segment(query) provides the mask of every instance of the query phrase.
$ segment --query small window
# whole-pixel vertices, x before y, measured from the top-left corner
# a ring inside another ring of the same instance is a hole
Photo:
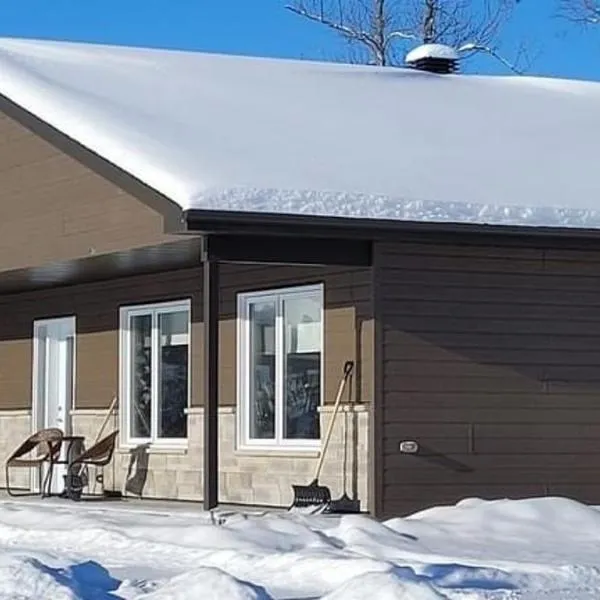
[[[145,443],[183,443],[187,437],[187,419],[186,410],[189,404],[190,316],[190,303],[188,301],[144,306],[121,308],[121,397],[123,401],[124,437],[130,444]]]
[[[246,447],[311,448],[318,447],[320,439],[319,407],[321,403],[323,342],[322,316],[323,312],[323,294],[321,285],[262,292],[240,294],[238,298],[238,374],[240,443]]]

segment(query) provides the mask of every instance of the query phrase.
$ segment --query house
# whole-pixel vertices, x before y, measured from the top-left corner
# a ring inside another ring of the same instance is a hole
[[[537,78],[465,76],[410,68],[386,68],[7,38],[0,39],[0,451],[5,455],[33,430],[52,424],[94,440],[114,397],[118,407],[109,427],[120,429],[116,455],[106,474],[106,485],[127,495],[200,501],[209,509],[219,502],[288,506],[293,484],[311,481],[345,362],[355,363],[324,463],[321,482],[360,501],[361,509],[383,518],[470,496],[491,498],[554,494],[598,503],[600,454],[600,219],[596,159],[600,146],[600,84]],[[22,475],[20,486],[37,485]]]

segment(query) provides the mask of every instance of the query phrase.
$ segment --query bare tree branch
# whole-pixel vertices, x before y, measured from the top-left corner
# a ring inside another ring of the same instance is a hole
[[[326,17],[324,13],[318,14],[312,13],[308,11],[301,6],[286,6],[287,9],[310,20],[320,23],[334,30],[351,40],[355,40],[361,42],[369,47],[369,49],[377,55],[381,60],[381,53],[376,41],[366,32],[356,29],[351,26],[345,26],[342,21],[336,22]]]
[[[510,20],[513,10],[520,0],[292,0],[285,8],[302,17],[322,25],[342,36],[347,41],[352,57],[362,56],[362,62],[381,66],[401,64],[410,41],[413,48],[416,43],[441,43],[457,48],[471,44],[471,53],[485,52],[497,58],[513,72],[520,72],[515,63],[502,58],[498,45],[502,28]],[[572,0],[586,2],[596,2],[596,0]]]
[[[517,68],[515,64],[512,63],[504,58],[493,49],[488,47],[476,44],[468,43],[458,49],[459,52],[482,52],[490,54],[493,57],[498,60],[503,64],[511,71],[519,75],[523,75],[524,71]]]
[[[559,15],[568,20],[583,25],[600,25],[600,0],[560,0],[559,5]]]

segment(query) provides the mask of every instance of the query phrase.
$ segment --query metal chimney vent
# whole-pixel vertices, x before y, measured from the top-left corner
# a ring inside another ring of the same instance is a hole
[[[406,64],[411,67],[419,70],[442,74],[450,74],[458,71],[459,54],[454,48],[441,44],[425,44],[415,48],[408,53],[405,59]]]

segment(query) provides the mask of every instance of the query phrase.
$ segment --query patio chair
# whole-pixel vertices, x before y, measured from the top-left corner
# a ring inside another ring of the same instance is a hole
[[[102,468],[110,463],[114,454],[116,444],[116,440],[119,430],[117,429],[102,439],[73,459],[69,464],[65,478],[65,496],[73,500],[80,500],[83,488],[87,485],[87,477],[82,476],[84,469],[89,466],[98,467]],[[104,476],[102,472],[96,475],[95,481],[102,485],[104,492]]]
[[[40,494],[44,498],[46,488],[49,492],[51,486],[54,463],[60,455],[63,433],[59,428],[46,428],[36,432],[27,438],[8,458],[5,463],[6,485],[7,493],[11,496],[17,496],[38,495],[30,493],[16,493],[11,489],[10,480],[10,468],[39,468]],[[48,465],[46,476],[42,479],[42,469],[44,464]],[[37,454],[32,456],[33,451],[37,449]]]

